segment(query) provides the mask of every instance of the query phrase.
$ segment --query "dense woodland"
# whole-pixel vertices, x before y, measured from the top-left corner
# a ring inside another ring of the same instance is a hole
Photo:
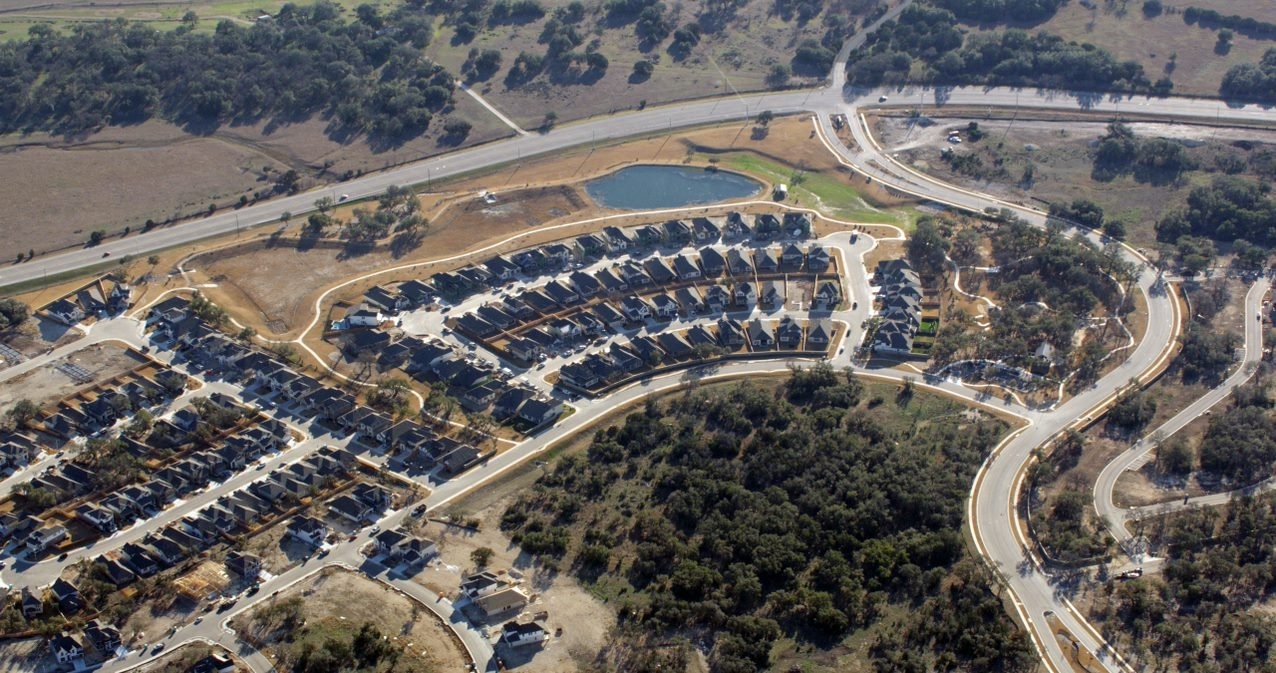
[[[176,121],[194,131],[205,131],[224,123],[303,120],[318,114],[330,121],[329,131],[335,138],[364,133],[386,139],[407,139],[424,133],[434,115],[452,105],[453,77],[421,54],[432,35],[432,17],[420,8],[407,3],[385,18],[370,6],[361,7],[356,22],[341,18],[338,5],[323,1],[308,6],[284,5],[274,18],[245,27],[226,19],[217,24],[214,34],[192,31],[194,20],[173,32],[161,32],[144,25],[118,21],[80,24],[64,35],[42,24],[31,27],[29,40],[0,44],[0,131],[85,132],[104,125],[137,123],[155,117]]]
[[[1257,182],[1236,176],[1218,176],[1210,184],[1196,187],[1189,194],[1186,208],[1168,213],[1156,225],[1158,239],[1168,242],[1176,242],[1181,236],[1192,235],[1230,242],[1240,239],[1259,245],[1270,246],[1276,244],[1276,200],[1270,196],[1270,184]]]
[[[1125,653],[1148,665],[1147,670],[1175,670],[1189,673],[1276,672],[1276,623],[1262,603],[1271,599],[1276,588],[1276,499],[1269,496],[1240,498],[1221,508],[1191,509],[1144,526],[1167,559],[1161,573],[1123,582],[1111,582],[1096,590],[1090,613],[1102,630]]]
[[[909,607],[903,621],[880,631],[871,651],[876,670],[1022,671],[1032,669],[1033,657],[1024,636],[1011,626],[987,572],[971,561],[961,538],[962,506],[975,470],[1006,427],[998,421],[968,419],[958,406],[920,420],[926,400],[914,399],[911,384],[897,390],[893,400],[868,395],[859,382],[824,365],[797,371],[776,391],[753,383],[693,392],[671,403],[654,403],[595,436],[585,455],[566,456],[504,512],[502,525],[525,551],[617,595],[622,622],[660,639],[677,634],[710,633],[713,671],[750,673],[770,666],[774,642],[789,637],[825,648],[878,622],[892,605]],[[641,662],[628,662],[631,670],[646,670]]]
[[[1268,49],[1258,64],[1239,64],[1230,68],[1224,76],[1220,88],[1220,93],[1225,97],[1268,102],[1276,101],[1276,49]]]

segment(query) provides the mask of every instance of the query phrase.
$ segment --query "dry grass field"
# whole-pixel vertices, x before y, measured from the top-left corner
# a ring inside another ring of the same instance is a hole
[[[148,218],[158,222],[201,214],[214,202],[220,208],[232,206],[242,196],[269,189],[276,175],[291,168],[311,178],[306,184],[351,172],[376,171],[443,152],[434,133],[395,148],[376,153],[363,142],[343,144],[326,137],[324,120],[314,119],[304,123],[271,128],[264,124],[252,126],[224,126],[209,136],[192,136],[170,123],[154,120],[135,126],[108,128],[84,138],[63,138],[41,134],[0,136],[0,195],[16,217],[6,218],[0,229],[6,244],[0,251],[0,260],[33,250],[39,254],[84,244],[92,230],[103,229],[114,234],[128,227],[137,232]],[[454,115],[471,120],[474,125],[467,146],[507,135],[511,132],[469,97],[458,91]]]
[[[1184,23],[1181,13],[1165,13],[1152,19],[1143,15],[1140,1],[1100,2],[1088,3],[1095,9],[1089,9],[1079,2],[1066,3],[1050,21],[1029,28],[1058,34],[1069,40],[1090,42],[1110,51],[1121,60],[1133,60],[1142,64],[1149,78],[1155,80],[1168,73],[1175,85],[1174,94],[1217,96],[1219,83],[1229,67],[1242,62],[1257,63],[1265,51],[1276,46],[1276,41],[1252,39],[1237,33],[1230,50],[1221,54],[1215,52],[1217,30]],[[1216,10],[1224,15],[1234,14],[1276,23],[1276,5],[1267,0],[1193,0],[1185,3],[1165,3],[1167,9],[1177,5],[1180,10],[1190,6]],[[1167,70],[1172,55],[1176,55],[1174,66]]]

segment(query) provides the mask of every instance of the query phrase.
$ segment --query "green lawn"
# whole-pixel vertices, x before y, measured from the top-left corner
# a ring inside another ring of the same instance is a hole
[[[749,154],[733,154],[721,162],[726,166],[735,170],[763,177],[774,183],[784,183],[789,185],[788,201],[811,206],[834,217],[859,222],[879,224],[906,225],[910,219],[904,212],[882,210],[870,206],[855,188],[844,181],[840,176],[807,172],[800,175],[792,168]]]

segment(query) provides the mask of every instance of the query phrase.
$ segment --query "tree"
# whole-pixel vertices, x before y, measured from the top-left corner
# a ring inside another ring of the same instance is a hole
[[[766,77],[766,84],[772,88],[781,88],[787,85],[791,77],[791,69],[786,65],[782,63],[776,63],[771,66]]]
[[[453,137],[459,139],[463,139],[468,136],[472,129],[472,124],[466,120],[458,119],[450,119],[444,126],[444,130],[447,136]]]
[[[324,196],[316,200],[314,203],[315,208],[322,214],[326,214],[334,205],[334,201],[332,197],[328,196]]]
[[[765,110],[757,114],[756,119],[757,124],[764,126],[768,125],[774,118],[774,113],[770,110]]]
[[[1120,241],[1125,239],[1126,235],[1126,226],[1122,221],[1114,219],[1109,219],[1103,223],[1102,228],[1103,234],[1115,240]]]
[[[152,267],[152,268],[158,265],[161,260],[160,255],[151,254],[153,255],[148,256],[147,261],[148,265]]]
[[[1217,35],[1216,50],[1222,53],[1226,53],[1231,47],[1234,36],[1234,32],[1230,29],[1225,28],[1220,30]]]
[[[98,246],[105,240],[107,233],[105,230],[99,229],[91,232],[88,241],[89,246]]]
[[[650,78],[654,72],[654,66],[649,60],[639,60],[634,63],[633,69],[633,73],[631,77],[634,81],[644,81]]]
[[[8,410],[7,415],[8,419],[17,427],[23,426],[30,421],[34,419],[39,412],[39,408],[35,403],[28,399],[23,398],[15,402],[13,406]]]
[[[30,313],[29,305],[12,298],[5,299],[0,299],[0,330],[17,326],[26,321]]]
[[[495,554],[493,549],[484,546],[475,549],[471,552],[470,557],[476,568],[486,568],[491,561]]]

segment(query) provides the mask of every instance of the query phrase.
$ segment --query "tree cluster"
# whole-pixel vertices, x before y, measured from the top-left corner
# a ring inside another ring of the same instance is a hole
[[[1182,348],[1176,360],[1184,380],[1193,381],[1204,379],[1208,381],[1219,380],[1235,360],[1235,349],[1242,344],[1241,338],[1233,332],[1212,330],[1193,322],[1188,327],[1180,338]]]
[[[1168,184],[1179,179],[1183,173],[1197,168],[1197,164],[1181,143],[1165,138],[1155,138],[1139,139],[1126,124],[1115,122],[1108,126],[1108,133],[1101,139],[1094,158],[1092,177],[1099,181],[1109,181],[1126,174],[1132,174],[1137,181],[1158,184]]]
[[[1270,39],[1276,37],[1276,23],[1258,20],[1251,17],[1236,15],[1224,15],[1216,10],[1191,6],[1183,10],[1183,21],[1188,24],[1198,24],[1204,27],[1227,29],[1236,31],[1253,38],[1260,39]]]
[[[1267,102],[1276,101],[1276,47],[1266,51],[1258,64],[1243,63],[1233,66],[1225,73],[1220,86],[1220,92],[1224,97]]]
[[[938,0],[936,4],[952,12],[964,20],[986,23],[1001,23],[1010,20],[1026,22],[1042,22],[1050,19],[1066,0]]]
[[[1141,65],[1133,61],[1119,61],[1110,53],[1091,44],[1077,44],[1045,32],[1029,33],[1015,28],[1001,32],[965,36],[957,25],[957,17],[950,10],[914,4],[908,7],[896,21],[888,21],[867,37],[864,47],[853,52],[848,62],[848,81],[863,85],[900,84],[911,81],[940,81],[947,85],[977,85],[1036,86],[1097,91],[1144,91],[1153,88]]]
[[[186,26],[167,33],[121,20],[79,24],[66,35],[42,24],[30,28],[28,39],[0,44],[0,131],[86,132],[110,124],[137,123],[157,116],[203,132],[223,123],[305,119],[320,113],[330,118],[332,134],[367,133],[387,139],[407,139],[424,133],[433,115],[452,104],[452,76],[422,56],[421,50],[431,39],[432,17],[408,4],[383,17],[372,7],[360,8],[358,22],[345,22],[334,3],[322,1],[310,6],[284,5],[274,18],[245,27],[226,19],[211,34],[190,31]]]
[[[1156,225],[1158,239],[1168,242],[1177,242],[1183,235],[1194,235],[1222,241],[1242,239],[1251,243],[1267,246],[1276,245],[1276,200],[1270,197],[1270,186],[1235,176],[1218,176],[1210,184],[1193,188],[1189,194],[1186,209],[1167,213]]]
[[[1159,523],[1153,531],[1153,541],[1166,550],[1167,559],[1160,574],[1104,586],[1092,609],[1105,635],[1130,645],[1121,649],[1139,657],[1149,670],[1174,670],[1202,673],[1271,670],[1276,644],[1276,624],[1268,614],[1255,608],[1272,596],[1276,583],[1272,570],[1276,562],[1276,505],[1271,496],[1238,498],[1219,509],[1187,509]]]
[[[923,601],[935,613],[905,637],[925,662],[951,651],[968,670],[1025,670],[1027,643],[1009,624],[982,576],[962,597],[981,606],[989,621],[970,624],[961,604],[940,588],[955,565],[966,558],[961,539],[962,505],[973,471],[1004,429],[1000,422],[962,420],[959,415],[898,426],[880,396],[866,401],[861,384],[822,365],[797,372],[776,392],[750,384],[692,393],[672,404],[654,404],[596,435],[585,456],[567,456],[504,513],[502,525],[527,552],[529,543],[550,563],[569,565],[581,578],[622,583],[644,598],[621,605],[621,615],[659,637],[689,629],[709,629],[716,636],[710,659],[714,671],[751,672],[768,667],[773,643],[782,636],[828,644],[877,621],[889,605]],[[874,655],[881,665],[892,655],[884,648]],[[964,648],[957,641],[972,637],[981,645]]]
[[[30,312],[30,308],[27,304],[11,298],[0,299],[0,330],[2,330],[17,326],[24,322],[29,316]]]
[[[1224,478],[1233,484],[1248,485],[1271,474],[1276,461],[1276,421],[1273,417],[1272,409],[1274,402],[1261,390],[1251,390],[1250,394],[1234,396],[1234,406],[1212,420],[1199,448],[1200,467]]]

